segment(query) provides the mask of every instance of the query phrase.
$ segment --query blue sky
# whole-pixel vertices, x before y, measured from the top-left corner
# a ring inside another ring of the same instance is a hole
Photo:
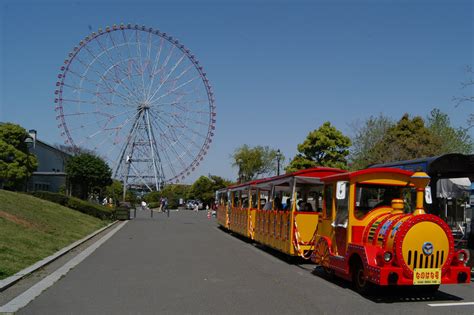
[[[465,93],[460,88],[460,82],[466,79],[465,66],[473,63],[473,1],[204,1],[34,1],[3,1],[0,5],[0,121],[11,121],[37,130],[40,138],[52,144],[63,142],[56,122],[53,102],[56,78],[62,61],[76,44],[93,30],[109,25],[130,22],[157,28],[175,37],[192,50],[206,70],[216,95],[217,113],[216,135],[209,154],[188,181],[209,173],[235,179],[236,170],[231,167],[230,153],[240,144],[265,145],[280,149],[290,159],[296,152],[296,147],[310,131],[329,121],[346,134],[352,135],[351,123],[381,112],[398,120],[405,112],[425,117],[435,106],[450,114],[454,126],[465,125],[467,114],[474,112],[472,103],[456,108],[451,97]]]

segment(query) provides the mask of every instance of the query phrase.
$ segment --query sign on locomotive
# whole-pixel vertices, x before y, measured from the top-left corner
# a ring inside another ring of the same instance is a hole
[[[352,172],[326,168],[314,168],[289,174],[232,186],[216,192],[219,203],[218,222],[223,227],[287,254],[309,258],[326,272],[352,281],[359,292],[364,293],[373,285],[416,285],[428,291],[436,291],[440,284],[469,283],[470,271],[466,264],[469,255],[463,250],[455,250],[453,237],[448,225],[437,216],[425,212],[425,205],[431,203],[431,195],[428,186],[430,178],[426,173],[390,168],[375,168]]]

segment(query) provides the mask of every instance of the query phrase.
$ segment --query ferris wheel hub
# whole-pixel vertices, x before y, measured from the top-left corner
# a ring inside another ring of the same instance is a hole
[[[141,110],[150,109],[150,105],[149,104],[145,102],[146,103],[142,103],[138,105],[138,109]]]

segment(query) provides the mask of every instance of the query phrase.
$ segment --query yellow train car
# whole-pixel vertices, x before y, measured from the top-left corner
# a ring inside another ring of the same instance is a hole
[[[216,197],[219,203],[218,212],[218,224],[224,228],[289,255],[309,258],[314,246],[314,239],[317,226],[323,207],[322,197],[323,185],[322,178],[336,174],[345,173],[340,169],[318,167],[279,176],[238,184],[217,192]]]
[[[228,190],[225,188],[217,191],[216,194],[217,209],[216,210],[217,214],[217,218],[218,224],[222,227],[226,229],[229,229],[229,214],[228,201],[229,199],[228,194]]]

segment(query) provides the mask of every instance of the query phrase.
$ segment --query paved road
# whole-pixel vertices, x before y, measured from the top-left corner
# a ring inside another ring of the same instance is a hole
[[[339,313],[349,314],[384,313],[453,313],[474,314],[474,306],[431,307],[427,304],[470,302],[474,301],[474,284],[459,286],[443,286],[441,292],[431,298],[421,299],[413,292],[386,290],[370,298],[362,297],[350,289],[349,284],[343,281],[328,281],[314,272],[314,266],[296,261],[287,262],[284,257],[262,249],[217,229],[215,219],[208,220],[204,212],[179,211],[171,213],[170,219],[162,214],[156,214],[152,220],[147,213],[138,212],[138,218],[127,224],[80,264],[24,308],[18,314],[270,314],[283,314],[296,313],[300,314]]]

